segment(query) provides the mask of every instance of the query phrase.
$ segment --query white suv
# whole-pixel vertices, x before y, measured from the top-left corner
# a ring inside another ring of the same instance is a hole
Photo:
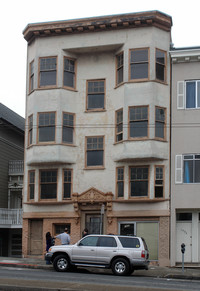
[[[149,254],[148,249],[144,239],[140,237],[129,236],[109,235],[89,235],[79,240],[75,245],[60,245],[51,247],[45,257],[45,259],[53,264],[55,270],[62,272],[69,270],[74,266],[102,268],[110,268],[115,275],[124,275],[131,274],[134,270],[139,269],[148,269],[149,260],[148,262]]]

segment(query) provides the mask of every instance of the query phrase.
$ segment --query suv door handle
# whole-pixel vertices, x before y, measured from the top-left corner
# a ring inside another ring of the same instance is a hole
[[[91,251],[96,251],[93,249],[91,249]]]

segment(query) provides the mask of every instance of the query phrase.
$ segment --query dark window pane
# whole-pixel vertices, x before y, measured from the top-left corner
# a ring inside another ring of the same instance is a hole
[[[196,98],[195,93],[196,89],[195,82],[186,82],[186,108],[194,108],[196,107],[195,102],[196,104],[195,99]]]
[[[156,122],[155,127],[156,125],[155,131],[155,135],[157,138],[161,138],[164,139],[164,123],[158,122]]]
[[[124,248],[140,248],[140,242],[137,238],[123,237],[119,237],[119,239],[121,243]]]
[[[186,160],[188,161],[184,161],[184,183],[193,183],[193,161],[191,160]]]
[[[148,50],[133,50],[135,51],[131,51],[131,62],[135,62],[133,63],[140,62],[147,62],[148,60]]]
[[[143,63],[141,64],[132,64],[131,67],[131,79],[141,79],[148,78],[148,63]]]
[[[120,224],[120,235],[134,236],[135,234],[134,229],[134,225],[133,223],[131,224]]]
[[[64,183],[64,198],[70,198],[71,196],[71,183]]]
[[[73,72],[66,72],[65,70],[64,75],[64,86],[70,87],[73,88],[75,87],[74,80],[75,75],[74,74]]]
[[[40,86],[47,86],[56,85],[56,71],[47,71],[43,72],[40,72]]]
[[[55,141],[55,127],[53,126],[46,126],[44,127],[40,127],[39,130],[39,140],[40,142],[44,142]]]
[[[162,65],[157,63],[156,66],[156,79],[163,81],[165,80],[165,67]]]
[[[95,151],[97,150],[92,150],[94,151],[87,151],[87,166],[103,166],[103,151],[99,150]]]
[[[124,183],[122,180],[121,182],[117,182],[117,191],[118,197],[123,197],[124,195]]]
[[[73,128],[64,126],[63,129],[63,142],[69,143],[72,144],[73,142]]]
[[[99,237],[97,236],[92,237],[94,236],[88,236],[90,237],[86,236],[88,237],[83,238],[80,243],[81,246],[97,246],[97,242]]]
[[[57,184],[52,184],[52,183],[50,184],[41,184],[41,199],[55,199],[57,196]]]
[[[177,213],[176,216],[177,221],[192,221],[192,213]]]
[[[195,178],[194,176],[195,180],[195,183],[199,183],[200,181],[200,160],[196,160],[195,163],[195,170],[194,168],[195,172]]]
[[[119,69],[118,68],[117,77],[117,84],[119,84],[123,82],[123,67]]]
[[[103,110],[104,106],[104,94],[92,94],[88,95],[88,109],[97,109],[102,108]]]
[[[131,122],[130,125],[130,137],[135,137],[133,138],[140,137],[147,137],[148,135],[148,122],[146,121],[141,121],[139,122]]]
[[[117,247],[117,244],[114,238],[112,237],[100,237],[98,241],[98,242],[97,246],[102,247]]]
[[[144,196],[148,196],[148,181],[133,181],[135,182],[131,182],[131,196],[139,196],[137,197]]]
[[[29,193],[30,199],[34,199],[34,186],[35,188],[34,184],[30,184],[29,187]]]
[[[163,187],[161,186],[155,186],[155,198],[163,198]],[[163,182],[161,181],[160,181],[161,183]]]

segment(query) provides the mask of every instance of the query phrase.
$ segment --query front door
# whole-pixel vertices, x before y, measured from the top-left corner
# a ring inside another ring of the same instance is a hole
[[[101,232],[101,215],[95,214],[89,214],[91,215],[86,215],[86,223],[85,223],[87,230],[88,228],[89,234],[100,234]]]
[[[43,251],[43,241],[42,237],[43,231],[43,221],[41,220],[30,220],[30,235],[29,237],[30,255],[42,255]]]
[[[176,262],[180,262],[182,261],[181,244],[183,243],[185,244],[185,248],[186,250],[184,256],[184,261],[189,263],[192,262],[192,223],[190,222],[177,222],[176,227],[177,240],[176,245]]]

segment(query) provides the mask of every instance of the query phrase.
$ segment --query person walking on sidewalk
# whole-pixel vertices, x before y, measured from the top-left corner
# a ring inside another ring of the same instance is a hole
[[[55,238],[57,238],[61,240],[61,244],[63,245],[67,245],[70,244],[70,239],[71,241],[69,233],[68,228],[65,228],[64,232],[56,236]]]

